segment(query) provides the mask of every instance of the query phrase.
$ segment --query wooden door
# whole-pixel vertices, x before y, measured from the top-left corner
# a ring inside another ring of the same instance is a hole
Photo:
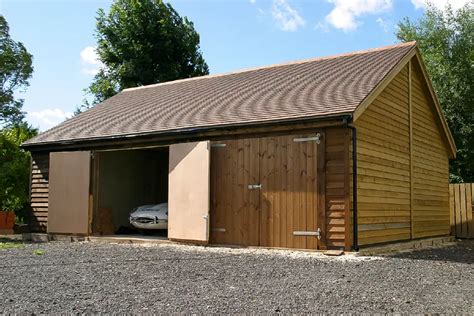
[[[260,242],[260,246],[308,249],[318,249],[318,239],[315,234],[318,230],[318,186],[317,167],[318,145],[315,137],[290,135],[286,136],[264,138],[260,139],[260,153],[261,157],[260,172],[261,194],[260,209]]]
[[[211,232],[210,241],[217,244],[250,245],[259,245],[259,190],[249,190],[249,185],[259,184],[259,139],[241,139],[211,143]]]
[[[72,152],[54,152],[50,153],[49,179],[49,188],[48,233],[76,234],[85,235],[89,234],[89,209],[90,175],[90,167],[91,155],[90,151],[76,151]]]
[[[209,221],[210,157],[210,145],[209,141],[202,141],[200,142],[195,142],[176,144],[171,145],[169,149],[169,178],[168,201],[168,215],[169,219],[168,226],[168,238],[176,240],[181,240],[198,241],[204,243],[208,243],[209,239]]]

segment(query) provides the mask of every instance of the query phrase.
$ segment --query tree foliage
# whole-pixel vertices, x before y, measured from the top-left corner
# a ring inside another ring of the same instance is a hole
[[[452,179],[456,181],[474,182],[474,79],[474,2],[470,1],[461,9],[455,11],[448,5],[445,10],[436,9],[433,5],[429,5],[423,17],[415,23],[406,18],[398,24],[399,29],[396,35],[401,41],[409,41],[416,40],[421,51],[436,92],[458,148],[457,159],[451,162],[450,169]]]
[[[4,126],[13,123],[21,121],[24,116],[21,110],[23,103],[23,99],[15,99],[14,92],[28,86],[28,80],[31,76],[33,71],[32,60],[32,55],[28,53],[26,49],[22,43],[14,41],[9,34],[9,26],[4,16],[0,15],[0,126]]]
[[[20,148],[21,143],[36,135],[38,131],[30,127],[26,122],[22,122],[2,130],[0,134],[0,211],[21,211],[27,204],[29,192],[30,157],[29,153]]]
[[[115,0],[107,15],[101,8],[98,12],[96,28],[97,48],[99,59],[103,65],[86,92],[93,96],[92,105],[96,104],[126,88],[157,83],[208,74],[208,67],[203,58],[199,47],[200,38],[193,25],[186,17],[182,17],[169,5],[160,0]],[[90,107],[87,102],[84,107]]]

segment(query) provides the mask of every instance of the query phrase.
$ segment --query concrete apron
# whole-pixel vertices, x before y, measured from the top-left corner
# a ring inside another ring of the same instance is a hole
[[[307,252],[320,252],[329,256],[337,256],[347,254],[362,256],[374,256],[397,252],[436,247],[450,246],[455,244],[456,240],[453,236],[426,238],[382,245],[369,246],[361,248],[359,252],[345,252],[341,250],[319,250],[258,247],[254,246],[250,247],[229,245],[204,245],[207,247],[246,248],[253,248],[284,250]],[[160,244],[193,245],[193,243],[172,241],[165,237],[149,236],[123,235],[97,236],[80,236],[34,233],[25,233],[27,234],[7,235],[0,235],[0,242],[4,240],[7,241],[45,242],[53,241],[72,242],[118,243],[121,244]],[[197,246],[203,246],[202,244]]]

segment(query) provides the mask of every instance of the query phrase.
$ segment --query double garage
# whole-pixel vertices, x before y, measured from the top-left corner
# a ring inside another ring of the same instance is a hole
[[[313,249],[318,249],[322,234],[325,230],[324,197],[324,151],[323,133],[317,133],[251,138],[239,138],[222,141],[205,141],[118,150],[70,151],[50,152],[48,232],[54,234],[109,235],[129,232],[129,212],[140,205],[168,203],[168,239],[204,243]]]
[[[103,235],[130,233],[129,213],[139,206],[168,204],[167,239],[198,243],[312,249],[358,249],[358,246],[450,235],[449,196],[449,160],[456,157],[456,146],[430,82],[416,43],[412,42],[342,55],[259,68],[223,75],[207,76],[126,89],[94,107],[27,141],[22,147],[32,152],[31,208],[30,225],[32,230],[58,234]]]

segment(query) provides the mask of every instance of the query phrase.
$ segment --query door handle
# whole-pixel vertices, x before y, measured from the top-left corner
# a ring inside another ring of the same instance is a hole
[[[252,190],[255,189],[260,189],[262,188],[262,184],[249,184],[248,187],[248,189]]]

